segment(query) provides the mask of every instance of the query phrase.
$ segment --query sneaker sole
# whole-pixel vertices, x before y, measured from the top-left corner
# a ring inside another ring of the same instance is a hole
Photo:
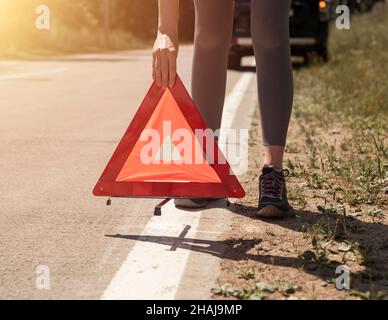
[[[286,217],[290,217],[294,216],[291,210],[287,210],[281,209],[275,206],[271,205],[268,205],[258,211],[257,216],[262,217],[268,217],[277,218]]]

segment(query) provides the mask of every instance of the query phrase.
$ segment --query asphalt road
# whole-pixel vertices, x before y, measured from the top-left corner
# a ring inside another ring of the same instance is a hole
[[[151,59],[149,50],[104,54],[83,55],[34,61],[0,61],[0,176],[0,299],[97,299],[101,298],[141,233],[153,215],[153,208],[159,201],[154,199],[113,199],[111,207],[104,204],[107,199],[92,197],[92,189],[145,94],[151,82]],[[219,207],[202,211],[195,238],[207,240],[215,251],[190,250],[190,245],[177,251],[188,251],[187,263],[175,298],[207,298],[217,276],[218,252],[226,249],[222,245],[216,246],[218,236],[229,224],[232,215],[220,203]],[[189,89],[192,47],[181,47],[178,68],[181,78]],[[243,75],[237,72],[228,72],[228,94]],[[162,251],[171,248],[175,242],[156,242]],[[249,103],[253,103],[254,85],[253,79],[246,94],[250,95]],[[178,237],[181,233],[181,225],[174,225],[169,230]],[[147,286],[139,291],[139,299],[147,298]],[[234,118],[237,122],[247,114],[241,112]],[[133,236],[111,237],[118,234]]]

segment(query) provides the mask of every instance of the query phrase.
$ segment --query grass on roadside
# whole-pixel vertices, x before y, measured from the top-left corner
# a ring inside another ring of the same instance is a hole
[[[375,210],[387,203],[388,147],[387,143],[388,121],[388,53],[386,49],[388,45],[388,11],[385,7],[383,10],[376,10],[368,15],[358,16],[353,19],[351,30],[337,30],[333,27],[331,37],[332,59],[328,64],[318,64],[296,72],[296,91],[294,115],[304,138],[298,146],[303,145],[308,160],[301,163],[297,161],[298,157],[288,157],[288,166],[293,176],[305,180],[307,187],[316,190],[323,190],[327,199],[355,210],[362,210],[363,206],[374,206]]]
[[[317,63],[295,70],[295,103],[286,154],[286,167],[290,172],[288,187],[289,197],[297,212],[296,220],[267,223],[254,219],[253,209],[257,203],[257,176],[251,173],[257,171],[256,159],[251,159],[250,172],[244,179],[248,195],[237,207],[241,216],[233,227],[235,235],[244,234],[247,241],[258,234],[250,230],[271,227],[277,235],[260,234],[261,243],[254,250],[249,252],[249,259],[226,261],[222,263],[223,274],[220,282],[213,290],[215,297],[247,299],[293,298],[304,299],[350,298],[373,299],[385,299],[388,293],[387,211],[388,197],[388,92],[387,88],[388,80],[388,10],[385,5],[369,13],[352,18],[351,30],[338,30],[332,28],[330,43],[331,60],[328,64]],[[345,265],[350,269],[351,291],[338,291],[335,287],[335,268],[340,265]],[[255,136],[259,131],[256,119],[253,124],[250,145],[251,158],[258,156],[261,143]],[[280,277],[282,283],[288,283],[296,289],[286,297],[273,282]],[[240,270],[244,267],[244,276],[237,276],[233,270]],[[247,257],[247,253],[242,249],[239,256]],[[245,227],[243,223],[250,223],[250,229]],[[298,231],[293,233],[285,230]]]

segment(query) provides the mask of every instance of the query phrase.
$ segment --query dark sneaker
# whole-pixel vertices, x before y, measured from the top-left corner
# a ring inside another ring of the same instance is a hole
[[[278,169],[273,166],[264,166],[262,170],[262,174],[259,179],[259,197],[258,216],[265,217],[283,217],[292,215],[292,209],[288,202],[285,181],[285,170]]]
[[[202,198],[195,199],[194,197],[193,199],[187,198],[176,198],[174,201],[175,206],[179,207],[196,209],[205,207],[208,203],[209,202],[208,199]]]

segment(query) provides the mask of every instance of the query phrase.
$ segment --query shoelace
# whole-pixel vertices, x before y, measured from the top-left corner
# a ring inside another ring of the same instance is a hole
[[[272,171],[264,174],[260,177],[260,182],[261,194],[262,196],[281,197],[283,189],[285,177],[288,176],[289,171],[285,169],[281,170],[277,170],[273,169]]]

